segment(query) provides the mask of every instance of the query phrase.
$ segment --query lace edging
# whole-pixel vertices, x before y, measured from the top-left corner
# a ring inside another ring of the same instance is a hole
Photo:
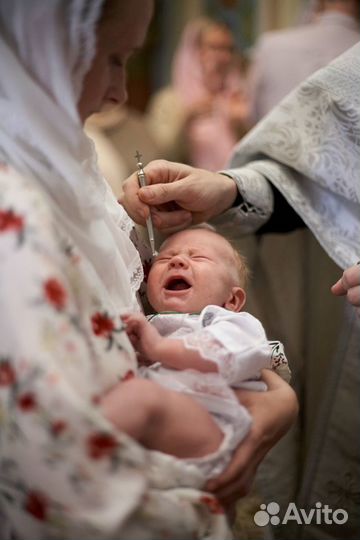
[[[222,215],[215,218],[211,221],[217,226],[220,226],[227,235],[234,236],[234,225],[240,227],[236,231],[236,236],[254,232],[262,226],[270,217],[273,211],[273,194],[270,186],[267,180],[258,172],[248,167],[221,171],[221,173],[232,178],[235,181],[240,194],[243,200],[239,206],[230,209]]]

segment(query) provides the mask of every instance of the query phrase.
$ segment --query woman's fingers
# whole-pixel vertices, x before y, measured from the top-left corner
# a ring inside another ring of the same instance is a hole
[[[268,391],[281,390],[288,392],[293,393],[293,391],[287,382],[282,379],[277,373],[270,369],[263,369],[261,372],[261,379],[264,381],[268,388]]]
[[[292,387],[277,374],[273,371],[269,369],[262,369],[261,374],[262,379],[266,384],[269,390],[264,394],[272,401],[276,399],[272,406],[275,411],[276,406],[280,421],[276,422],[273,427],[271,435],[274,441],[276,442],[288,431],[298,415],[299,409],[299,403],[295,392]]]
[[[227,490],[223,488],[227,486],[232,482],[234,482],[241,485],[241,478],[242,474],[254,459],[256,448],[258,444],[252,432],[250,432],[246,438],[241,444],[235,453],[230,464],[224,472],[218,477],[210,481],[206,487],[211,491],[215,492],[217,496],[221,493],[226,494]]]
[[[227,508],[237,502],[236,501],[245,496],[249,494],[257,471],[257,467],[251,465],[243,471],[243,473],[233,482],[224,486],[214,493],[226,509]]]
[[[294,420],[298,411],[298,405],[295,393],[289,385],[276,374],[269,370],[262,370],[262,378],[268,387],[267,391],[262,393],[242,390],[236,391],[239,400],[249,411],[253,418],[253,424],[248,435],[236,451],[231,462],[225,471],[216,479],[210,481],[206,487],[209,491],[213,491],[223,501],[231,502],[234,498],[242,496],[248,492],[259,464],[268,451],[290,427]]]

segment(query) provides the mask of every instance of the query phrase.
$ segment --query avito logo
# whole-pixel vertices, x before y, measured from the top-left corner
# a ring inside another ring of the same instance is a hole
[[[342,525],[348,521],[348,513],[343,509],[338,509],[332,510],[327,504],[323,505],[321,502],[317,502],[314,507],[308,510],[301,508],[299,509],[293,501],[289,503],[282,519],[277,515],[280,513],[280,507],[278,503],[274,502],[260,505],[260,510],[255,513],[254,518],[255,524],[261,527],[268,525],[269,523],[273,525],[286,524],[292,521],[297,523],[300,525],[307,525],[312,523],[319,524],[333,524]]]

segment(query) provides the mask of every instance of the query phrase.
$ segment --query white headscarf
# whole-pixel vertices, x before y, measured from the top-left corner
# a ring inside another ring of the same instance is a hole
[[[39,183],[49,197],[49,202],[79,247],[92,264],[109,293],[112,303],[116,309],[134,309],[135,292],[142,278],[142,269],[138,254],[128,237],[132,222],[117,202],[97,168],[94,146],[84,134],[77,108],[84,77],[90,66],[95,53],[96,41],[96,26],[104,0],[1,0],[0,8],[0,158],[28,177]]]

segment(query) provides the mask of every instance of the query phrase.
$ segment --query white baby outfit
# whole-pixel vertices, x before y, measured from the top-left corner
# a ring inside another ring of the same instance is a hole
[[[220,447],[216,452],[205,457],[186,460],[198,467],[206,479],[220,474],[230,461],[233,451],[246,436],[250,429],[252,419],[247,409],[240,404],[232,388],[246,388],[258,390],[266,390],[266,386],[260,379],[261,369],[287,365],[281,342],[268,342],[262,323],[247,312],[236,313],[214,305],[209,305],[202,310],[200,314],[176,313],[162,313],[149,316],[149,320],[157,329],[162,336],[175,339],[182,339],[186,348],[198,351],[203,358],[215,362],[218,367],[218,372],[205,373],[190,369],[182,370],[169,369],[158,363],[140,369],[142,375],[168,388],[188,395],[195,399],[211,413],[225,435]]]

